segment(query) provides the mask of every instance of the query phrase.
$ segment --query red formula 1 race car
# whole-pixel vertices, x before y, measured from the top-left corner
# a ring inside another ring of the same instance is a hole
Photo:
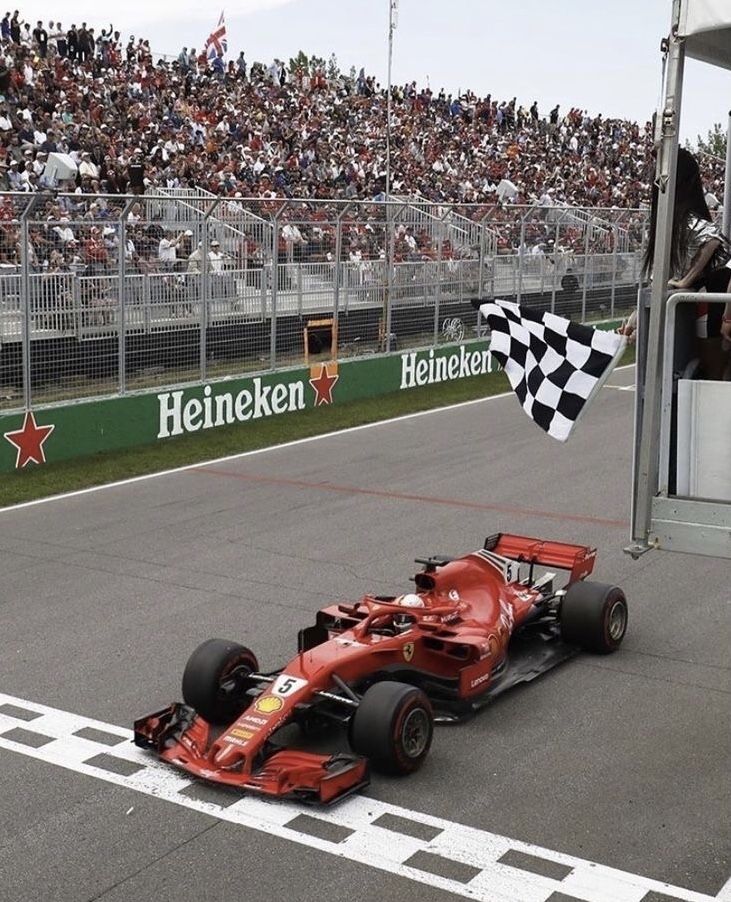
[[[420,767],[431,746],[434,722],[459,722],[508,688],[530,680],[582,650],[603,654],[618,649],[627,626],[627,602],[620,588],[584,580],[593,571],[595,549],[499,533],[487,539],[482,549],[456,559],[436,557],[416,561],[425,566],[414,578],[416,591],[400,596],[365,596],[355,603],[335,604],[318,611],[315,625],[299,631],[297,654],[282,669],[262,674],[253,652],[234,642],[211,638],[198,647],[187,662],[182,681],[183,701],[135,722],[134,743],[155,753],[165,761],[205,780],[273,796],[329,803],[367,785],[370,765],[387,772],[406,775]],[[277,732],[294,722],[307,729],[327,723],[345,725],[353,754],[319,754],[278,744]],[[569,573],[557,589],[556,574],[546,567]]]

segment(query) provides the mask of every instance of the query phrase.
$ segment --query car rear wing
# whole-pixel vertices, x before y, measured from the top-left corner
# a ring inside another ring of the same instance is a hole
[[[485,541],[484,548],[500,556],[520,562],[570,571],[570,581],[573,582],[584,578],[592,572],[595,563],[596,549],[592,547],[545,540],[522,536],[499,533],[488,537]]]

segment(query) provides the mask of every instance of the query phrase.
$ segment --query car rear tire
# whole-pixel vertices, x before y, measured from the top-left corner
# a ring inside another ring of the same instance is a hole
[[[588,651],[600,654],[608,654],[617,650],[625,635],[628,619],[628,605],[623,591],[619,587],[588,581],[580,581],[570,586],[561,603],[560,618],[562,638],[568,643],[577,645]]]
[[[423,764],[430,747],[433,735],[433,712],[428,698],[420,689],[404,683],[392,681],[383,681],[372,685],[365,693],[350,723],[350,743],[355,752],[368,758],[376,769],[386,773],[401,775],[413,773]]]
[[[237,718],[248,705],[249,700],[245,693],[246,685],[241,680],[249,673],[258,670],[257,658],[249,649],[232,641],[220,639],[209,639],[197,647],[188,660],[182,678],[182,691],[184,702],[211,724],[227,724]]]

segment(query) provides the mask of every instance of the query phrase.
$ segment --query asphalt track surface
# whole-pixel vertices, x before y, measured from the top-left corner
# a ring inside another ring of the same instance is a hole
[[[441,900],[461,898],[607,902],[731,899],[728,563],[654,552],[635,563],[621,553],[627,539],[632,391],[607,387],[566,446],[544,438],[520,411],[513,397],[500,397],[0,513],[0,900],[19,900],[338,900]],[[408,780],[375,777],[364,797],[323,811],[197,793],[198,787],[149,767],[127,740],[132,720],[179,697],[179,680],[188,654],[204,637],[233,637],[256,649],[262,668],[279,666],[293,653],[297,631],[323,602],[358,598],[365,591],[407,591],[416,556],[469,551],[498,529],[597,545],[596,578],[623,586],[630,601],[630,627],[621,652],[607,658],[580,656],[523,688],[507,693],[466,725],[439,728],[426,766]],[[633,371],[623,369],[611,379],[615,386],[629,385]]]

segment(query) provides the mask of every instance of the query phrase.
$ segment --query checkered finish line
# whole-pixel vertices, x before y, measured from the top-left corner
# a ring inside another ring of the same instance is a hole
[[[625,339],[621,335],[571,321],[551,313],[540,313],[503,300],[479,304],[479,309],[491,329],[490,351],[503,368],[525,412],[548,434],[561,441],[566,441],[581,416],[613,370],[625,347]]]
[[[668,902],[714,902],[714,897],[665,884],[516,840],[361,796],[350,797],[328,810],[260,799],[199,782],[165,765],[132,744],[132,731],[0,693],[0,750],[8,750],[204,813],[224,821],[265,832],[468,898],[488,902]]]

